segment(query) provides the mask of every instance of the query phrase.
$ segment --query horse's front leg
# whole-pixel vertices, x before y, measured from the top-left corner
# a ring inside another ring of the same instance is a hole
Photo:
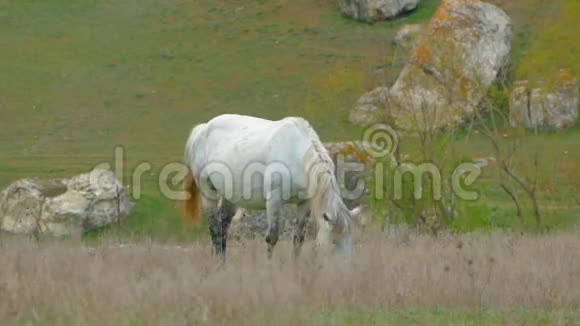
[[[279,220],[281,209],[283,203],[281,193],[282,192],[278,190],[274,190],[270,192],[267,198],[266,206],[268,222],[268,228],[265,240],[266,240],[268,247],[268,258],[272,258],[273,251],[275,246],[278,241],[279,235]]]
[[[332,226],[325,219],[321,218],[317,218],[318,230],[316,241],[316,248],[319,254],[321,254],[324,256],[328,255],[332,250]]]
[[[298,257],[300,255],[303,243],[305,238],[306,232],[306,226],[308,222],[308,218],[310,217],[310,202],[305,202],[298,205],[297,210],[297,217],[293,240],[294,257]]]

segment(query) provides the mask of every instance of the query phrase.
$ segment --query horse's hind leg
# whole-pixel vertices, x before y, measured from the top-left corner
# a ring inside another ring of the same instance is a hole
[[[307,201],[306,203],[302,203],[298,205],[297,212],[297,217],[293,240],[294,256],[297,257],[300,255],[306,232],[306,226],[308,222],[308,219],[310,215],[310,205]]]
[[[225,259],[228,230],[233,217],[236,211],[236,207],[232,203],[225,199],[222,199],[220,204],[214,203],[214,213],[209,212],[208,216],[209,222],[209,229],[213,244],[214,254],[223,262]]]

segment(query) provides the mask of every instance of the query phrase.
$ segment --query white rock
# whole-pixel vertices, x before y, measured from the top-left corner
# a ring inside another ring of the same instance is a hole
[[[510,125],[513,127],[522,127],[531,129],[550,130],[558,130],[575,125],[578,115],[579,95],[577,79],[568,71],[563,69],[551,82],[539,87],[531,88],[527,81],[523,81],[517,82],[510,96]]]
[[[339,5],[343,14],[358,20],[370,22],[388,20],[396,18],[402,14],[414,10],[421,0],[339,0]]]
[[[388,105],[389,89],[385,87],[379,87],[361,96],[358,100],[354,109],[349,113],[349,121],[356,125],[364,126],[383,121],[384,117],[385,109]]]
[[[133,204],[129,200],[122,185],[115,177],[111,171],[95,170],[90,173],[84,174],[68,179],[41,180],[35,179],[25,179],[14,182],[0,193],[0,228],[5,231],[20,234],[36,233],[57,236],[75,235],[125,219],[133,208]]]

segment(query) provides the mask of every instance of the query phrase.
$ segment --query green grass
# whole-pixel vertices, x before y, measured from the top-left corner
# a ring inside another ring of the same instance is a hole
[[[179,211],[172,202],[164,199],[159,195],[144,195],[140,199],[133,212],[130,219],[122,222],[117,227],[106,227],[101,229],[93,230],[85,234],[84,239],[90,242],[97,240],[102,237],[113,239],[122,239],[129,242],[132,238],[142,238],[150,234],[157,241],[165,241],[178,242],[195,238],[202,234],[206,233],[205,224],[198,226],[183,226]]]
[[[546,311],[540,310],[518,311],[457,311],[441,309],[426,310],[418,309],[403,309],[394,311],[375,310],[362,312],[332,311],[326,311],[312,317],[311,325],[420,325],[459,325],[463,326],[474,325],[529,325],[574,325],[580,318],[580,311]],[[23,321],[20,326],[56,326],[73,325],[74,323],[63,322],[59,323],[47,323],[39,321]],[[132,326],[144,326],[150,324],[147,322],[136,318],[127,320],[123,325]],[[288,323],[292,320],[289,316]]]
[[[542,325],[559,324],[572,324],[580,318],[579,311],[543,311],[539,310],[523,311],[477,311],[473,312],[465,311],[457,311],[442,309],[427,310],[417,309],[402,309],[404,310],[389,311],[349,312],[336,312],[330,311],[323,314],[320,318],[322,324],[329,323],[335,325],[412,325],[471,325],[526,324]]]
[[[366,74],[373,67],[386,64],[395,28],[388,24],[361,24],[342,16],[333,1],[314,3],[304,0],[287,3],[282,1],[231,3],[173,0],[161,3],[154,1],[30,1],[0,1],[0,66],[0,187],[27,176],[62,177],[83,172],[102,162],[111,161],[115,145],[124,146],[127,171],[142,162],[150,162],[157,174],[165,163],[181,160],[184,143],[192,126],[221,113],[249,114],[275,119],[290,115],[303,116],[310,120],[325,141],[357,138],[361,131],[347,122],[348,112],[359,95],[376,85]],[[128,233],[177,234],[180,228],[177,208],[159,195],[155,176],[146,175],[146,196],[138,201],[136,211],[128,225],[120,228]],[[396,79],[396,70],[387,78]]]
[[[528,27],[534,31],[534,36],[525,35],[521,39],[529,39],[530,44],[527,47],[527,51],[521,55],[521,59],[516,71],[516,77],[520,79],[528,79],[535,83],[541,79],[547,80],[552,79],[558,72],[560,68],[568,69],[576,78],[580,72],[580,51],[577,40],[580,38],[580,31],[572,26],[578,26],[578,14],[580,11],[580,2],[573,0],[558,0],[549,2],[548,10],[542,15],[537,15],[534,20],[536,25]]]
[[[176,204],[161,197],[157,185],[158,172],[167,163],[181,160],[184,143],[192,126],[221,113],[249,114],[275,119],[290,115],[304,116],[312,123],[324,141],[360,139],[363,131],[347,122],[348,113],[357,97],[378,84],[389,84],[397,77],[402,64],[390,65],[394,50],[391,39],[402,24],[428,22],[440,0],[424,0],[415,12],[395,21],[371,24],[359,23],[340,14],[335,1],[251,1],[224,3],[206,0],[198,1],[172,0],[161,2],[149,0],[97,1],[34,0],[18,1],[0,0],[0,171],[0,187],[27,176],[63,177],[87,171],[99,163],[111,161],[115,145],[124,146],[126,159],[124,183],[131,184],[129,172],[141,162],[151,163],[154,174],[145,175],[144,196],[139,200],[132,218],[122,225],[88,234],[89,240],[110,233],[126,236],[187,239],[196,237],[199,231],[182,228]],[[576,168],[580,159],[577,151],[579,131],[578,127],[559,133],[523,134],[518,151],[523,176],[530,176],[529,159],[537,150],[541,155],[541,199],[545,216],[553,227],[568,227],[578,220],[578,186],[580,179]],[[514,18],[516,33],[513,56],[523,65],[552,38],[560,42],[549,51],[569,51],[572,55],[554,63],[578,62],[568,33],[574,33],[571,27],[560,40],[559,33],[572,11],[546,11],[545,20],[563,17],[561,22],[540,33],[534,25],[538,16],[525,0],[501,3]],[[476,203],[459,203],[466,217],[455,226],[461,231],[482,228],[507,227],[514,223],[513,207],[494,183],[493,175],[485,174],[477,185],[483,197]],[[492,148],[481,136],[463,133],[457,143],[458,151],[466,158],[489,156]],[[415,140],[404,138],[402,146],[410,153],[417,153]],[[384,76],[377,78],[372,72],[378,67],[386,67]],[[573,1],[560,0],[568,7]]]
[[[0,55],[3,71],[0,80],[2,91],[2,120],[11,122],[0,130],[0,151],[11,155],[28,154],[104,153],[117,143],[146,152],[155,152],[150,148],[163,148],[162,154],[175,158],[191,126],[223,112],[236,112],[278,118],[291,114],[301,114],[309,118],[326,138],[336,137],[336,130],[346,131],[345,138],[356,130],[345,122],[351,102],[364,90],[364,85],[336,79],[344,69],[361,75],[365,64],[383,61],[375,51],[377,39],[389,40],[392,31],[382,26],[356,25],[338,14],[328,17],[334,5],[324,3],[320,5],[299,1],[281,7],[280,2],[233,4],[219,4],[209,1],[190,2],[177,0],[161,3],[153,1],[106,1],[71,3],[67,1],[50,1],[3,2],[0,35],[4,49]],[[328,106],[307,110],[308,100],[314,104],[334,99]],[[332,114],[341,116],[337,119],[326,119]]]

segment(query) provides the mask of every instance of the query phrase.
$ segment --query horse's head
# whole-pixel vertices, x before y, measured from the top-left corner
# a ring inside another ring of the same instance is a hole
[[[362,214],[363,206],[359,206],[351,210],[345,209],[337,211],[334,215],[328,212],[323,213],[323,217],[325,221],[335,229],[341,232],[348,231],[353,224],[362,225],[366,224],[366,222],[363,218]]]
[[[333,213],[327,212],[323,213],[323,218],[327,226],[330,239],[326,242],[332,243],[333,246],[332,251],[344,254],[350,255],[352,248],[352,229],[353,223],[361,224],[362,209],[360,206],[350,210],[344,206],[343,209],[339,209]]]

